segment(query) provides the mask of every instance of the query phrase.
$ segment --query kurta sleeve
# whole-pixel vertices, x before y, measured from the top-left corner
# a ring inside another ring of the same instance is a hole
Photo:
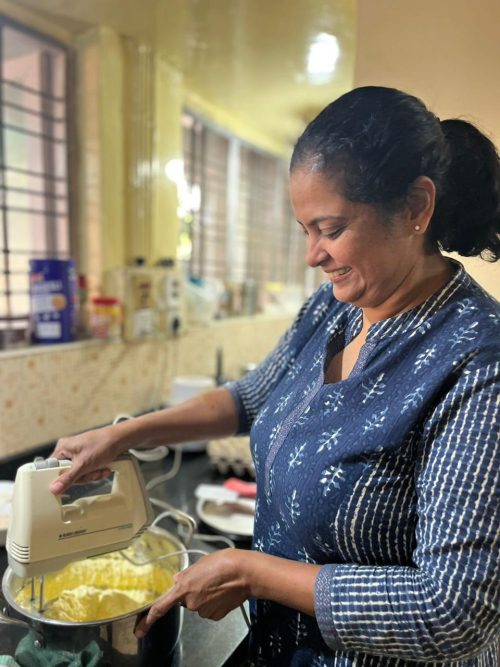
[[[305,302],[289,328],[282,336],[274,349],[256,369],[248,373],[239,380],[226,383],[225,387],[229,390],[235,402],[239,416],[238,434],[247,433],[257,415],[280,380],[294,362],[304,344],[307,340],[308,328],[312,327],[318,320],[308,322],[308,316],[316,307],[316,312],[326,312],[320,303],[326,300],[327,293],[323,286]]]
[[[419,661],[454,661],[473,657],[494,641],[500,631],[500,561],[499,478],[500,474],[499,417],[499,363],[488,363],[473,359],[449,388],[424,425],[416,473],[417,510],[416,545],[413,555],[414,566],[371,566],[343,564],[322,566],[316,582],[315,607],[317,621],[326,643],[334,650],[355,651]]]

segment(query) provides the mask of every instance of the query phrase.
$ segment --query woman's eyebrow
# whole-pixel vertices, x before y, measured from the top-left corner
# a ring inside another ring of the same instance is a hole
[[[305,228],[311,226],[316,226],[323,222],[345,223],[347,219],[345,216],[336,216],[328,215],[326,216],[320,216],[311,220],[308,224],[304,223],[297,219],[298,224]]]

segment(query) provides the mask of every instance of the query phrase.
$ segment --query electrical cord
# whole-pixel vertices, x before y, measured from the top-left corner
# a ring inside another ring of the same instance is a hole
[[[225,544],[231,548],[236,548],[235,544],[230,538],[220,535],[217,536],[215,535],[204,534],[198,533],[193,534],[193,539],[197,539],[201,541],[208,542],[221,542]]]
[[[170,450],[165,446],[160,446],[149,450],[130,449],[129,451],[138,459],[145,462],[149,462],[161,460],[167,456]],[[129,420],[135,418],[131,415],[127,414],[119,414],[113,419],[113,424],[117,424],[121,421]]]
[[[151,479],[145,486],[146,490],[149,491],[159,484],[174,478],[178,473],[180,469],[182,460],[182,450],[179,446],[174,449],[174,458],[171,469],[166,473]]]

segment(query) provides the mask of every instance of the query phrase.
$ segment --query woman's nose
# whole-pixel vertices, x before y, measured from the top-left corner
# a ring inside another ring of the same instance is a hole
[[[307,240],[306,259],[306,263],[311,267],[316,267],[321,265],[327,259],[328,255],[324,248],[322,246],[321,237],[314,239],[309,236]]]

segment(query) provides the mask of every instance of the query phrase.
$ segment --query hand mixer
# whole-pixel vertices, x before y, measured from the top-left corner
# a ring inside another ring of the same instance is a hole
[[[72,465],[71,461],[52,458],[35,460],[18,468],[15,481],[10,518],[6,542],[8,562],[14,573],[21,577],[32,577],[32,600],[35,598],[35,577],[40,576],[39,612],[43,610],[43,574],[59,569],[73,561],[128,547],[152,522],[154,514],[146,492],[137,461],[128,455],[119,458],[109,466],[114,474],[110,492],[81,497],[65,505],[62,498],[53,494],[49,489],[51,482]]]

